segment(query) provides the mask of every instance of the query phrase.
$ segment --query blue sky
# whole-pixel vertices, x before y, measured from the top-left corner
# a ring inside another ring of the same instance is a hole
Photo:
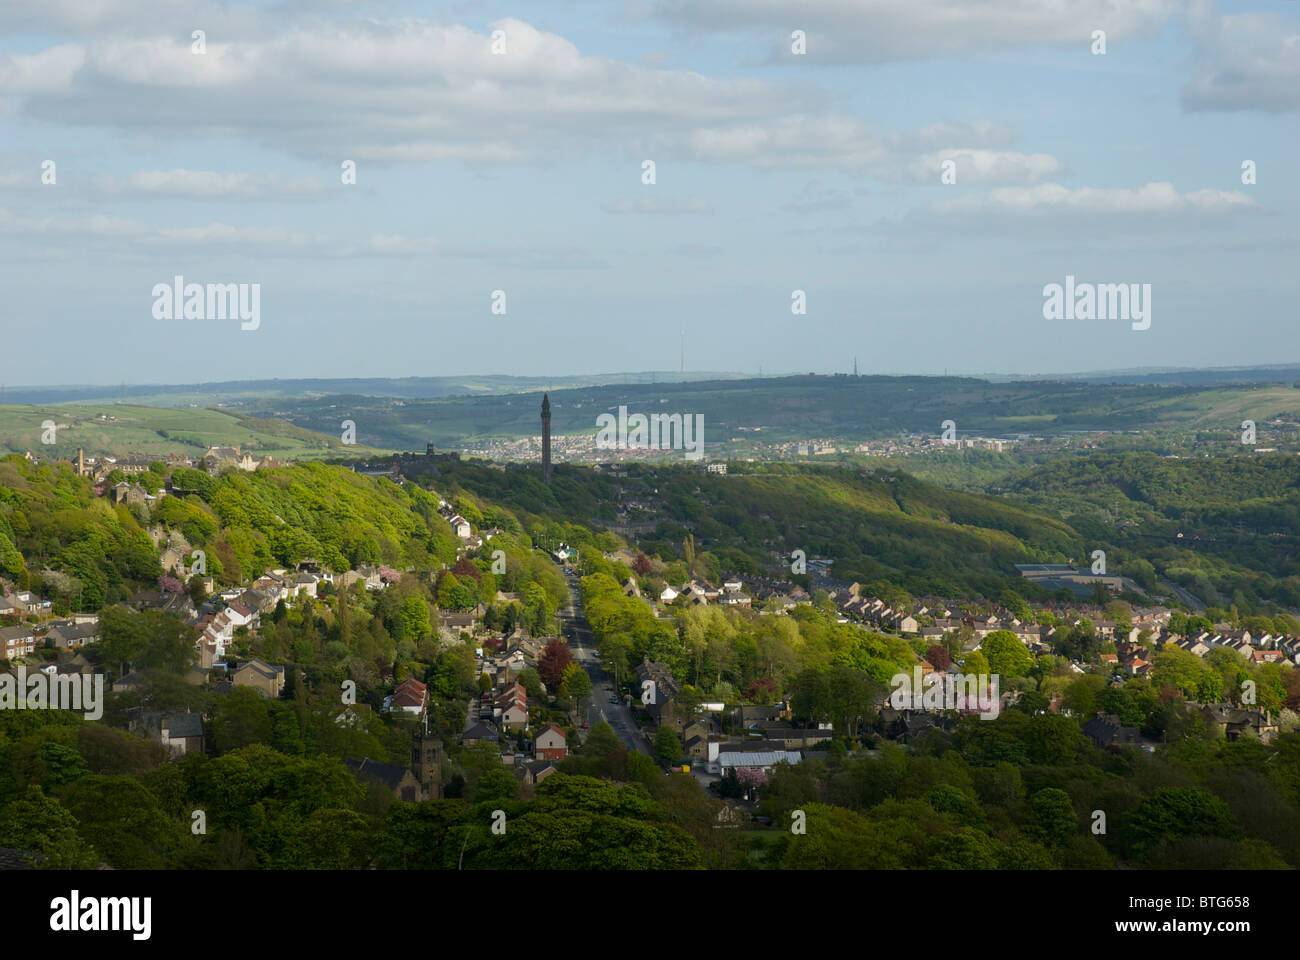
[[[1170,0],[812,0],[785,4],[755,0],[427,4],[322,2],[254,3],[46,0],[0,10],[0,331],[7,383],[170,383],[242,378],[584,373],[677,368],[680,330],[687,331],[687,369],[779,372],[860,370],[867,373],[1048,373],[1136,367],[1300,362],[1296,223],[1300,208],[1300,2],[1211,3]],[[1042,288],[1070,274],[1082,282],[1152,284],[1152,327],[1134,332],[1125,320],[1045,321]],[[261,283],[261,327],[246,331],[229,320],[155,320],[151,289],[180,273],[191,283]],[[807,315],[790,314],[794,289],[807,292]],[[341,161],[357,162],[357,184],[340,183]],[[491,291],[506,291],[507,314],[491,314]],[[791,54],[791,31],[805,31],[807,54]],[[1241,161],[1256,162],[1257,183],[1242,184]],[[954,161],[957,183],[940,183],[942,160]],[[56,161],[56,184],[41,183],[43,161]],[[641,183],[644,159],[656,162],[656,184]],[[1092,53],[1095,29],[1106,30],[1106,54]],[[491,53],[493,30],[505,32],[505,54]],[[206,52],[192,52],[193,30],[205,30]]]

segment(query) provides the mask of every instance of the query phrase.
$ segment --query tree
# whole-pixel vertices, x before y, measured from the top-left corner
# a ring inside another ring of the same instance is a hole
[[[110,865],[119,869],[162,869],[168,864],[168,856],[176,847],[180,838],[178,828],[157,803],[156,798],[136,780],[127,776],[88,775],[69,785],[63,794],[63,803],[80,824],[77,832],[101,854]]]
[[[811,803],[802,808],[806,819],[806,833],[790,837],[780,862],[780,868],[796,870],[819,869],[894,869],[904,867],[903,852],[893,829],[886,830],[859,814],[843,808]]]
[[[1206,791],[1192,788],[1159,788],[1144,800],[1125,825],[1124,835],[1134,855],[1143,856],[1158,844],[1187,837],[1212,837],[1235,839],[1241,835],[1241,830],[1226,804],[1216,796]]]
[[[673,730],[666,726],[660,726],[654,738],[653,749],[654,758],[662,764],[672,766],[680,763],[683,750],[681,741]]]
[[[98,860],[93,847],[78,835],[76,818],[56,800],[45,796],[40,787],[30,784],[24,795],[9,802],[0,816],[0,845],[13,849],[28,851],[40,854],[45,858],[39,864],[46,869],[94,869]]]
[[[593,724],[585,741],[582,745],[581,751],[584,756],[602,760],[614,753],[624,748],[611,726],[604,721]]]
[[[541,677],[536,668],[528,666],[520,673],[518,682],[524,685],[527,696],[531,699],[535,700],[541,698],[543,694],[542,682]]]
[[[1023,622],[1029,621],[1032,617],[1032,613],[1026,601],[1016,592],[1008,588],[1001,593],[1000,603],[1018,619]]]
[[[937,670],[942,672],[947,670],[951,663],[951,658],[947,649],[941,645],[935,644],[928,648],[925,655],[925,659]]]
[[[1012,631],[996,630],[987,635],[981,643],[981,649],[984,653],[991,673],[1007,678],[1026,677],[1035,660],[1022,641]]]
[[[586,672],[577,662],[570,663],[563,671],[560,686],[560,694],[575,704],[583,698],[589,696],[592,691],[592,685]]]
[[[410,595],[403,600],[401,607],[401,620],[405,631],[404,636],[412,640],[417,640],[432,635],[432,629],[428,604],[421,595]]]
[[[269,741],[271,736],[271,723],[266,700],[259,692],[247,687],[238,687],[217,700],[210,729],[213,750],[220,754],[250,745]]]
[[[1069,794],[1058,788],[1051,787],[1041,790],[1034,794],[1030,801],[1032,829],[1039,839],[1051,846],[1059,846],[1068,840],[1077,830],[1076,816]]]
[[[499,764],[493,769],[489,769],[477,781],[474,796],[475,803],[491,800],[512,800],[517,797],[519,788],[519,781]]]
[[[567,643],[560,638],[556,637],[549,640],[538,658],[538,671],[547,689],[553,696],[559,692],[563,679],[564,670],[573,662],[573,655]]]

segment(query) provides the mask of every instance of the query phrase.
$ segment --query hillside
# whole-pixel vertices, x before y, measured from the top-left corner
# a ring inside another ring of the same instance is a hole
[[[255,456],[269,455],[276,459],[311,459],[352,451],[364,456],[376,451],[362,442],[354,446],[343,445],[340,416],[331,431],[321,434],[276,417],[258,418],[243,414],[211,409],[136,406],[108,402],[102,406],[0,406],[0,454],[32,452],[39,455],[74,459],[78,448],[84,449],[87,455],[106,454],[153,456],[201,456],[210,446],[237,446]],[[53,446],[42,443],[43,425],[48,420],[58,425]],[[359,431],[358,441],[367,439]]]
[[[549,521],[554,540],[574,537],[573,521],[609,526],[632,535],[647,553],[677,560],[687,533],[693,533],[711,577],[725,569],[753,573],[776,569],[777,559],[795,549],[834,560],[833,576],[866,583],[883,580],[918,594],[995,598],[1009,588],[1033,598],[1037,589],[1016,574],[1015,563],[1086,563],[1095,548],[1107,551],[1108,569],[1134,579],[1153,597],[1173,595],[1161,581],[1178,583],[1210,605],[1236,604],[1243,614],[1271,605],[1300,607],[1300,461],[1283,455],[1180,460],[1146,454],[1093,454],[1061,458],[997,481],[1000,493],[951,490],[889,466],[874,470],[853,467],[732,463],[726,476],[706,473],[701,467],[629,465],[624,475],[561,465],[548,489],[534,468],[498,470],[473,461],[437,465],[439,488],[459,489]]]
[[[1300,390],[1291,384],[1252,384],[1229,386],[1191,386],[1038,381],[999,383],[960,377],[897,377],[799,376],[795,377],[657,384],[639,383],[570,388],[551,398],[553,434],[595,434],[597,415],[625,405],[632,411],[703,414],[708,455],[720,456],[753,443],[822,438],[875,439],[909,433],[938,435],[942,421],[953,419],[962,435],[1058,434],[1087,431],[1203,432],[1235,442],[1241,421],[1249,417],[1262,425],[1277,417],[1284,442],[1295,441],[1300,413]],[[249,404],[250,412],[278,415],[319,432],[330,432],[340,409],[350,410],[375,444],[398,449],[420,449],[428,441],[447,449],[472,440],[538,435],[541,391],[519,394],[450,397],[430,400],[398,400],[357,396],[313,398]]]

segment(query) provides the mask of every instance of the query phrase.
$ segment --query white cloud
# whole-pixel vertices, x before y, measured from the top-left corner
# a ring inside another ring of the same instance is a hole
[[[692,159],[715,162],[739,162],[770,169],[834,168],[865,173],[892,183],[939,183],[941,160],[955,157],[964,171],[960,181],[970,183],[1030,183],[1065,169],[1060,160],[1045,154],[1025,154],[989,148],[1012,139],[1008,130],[984,125],[944,124],[909,132],[880,134],[851,117],[798,115],[778,118],[765,124],[747,124],[696,130],[680,136],[678,146]],[[927,149],[943,143],[942,150]]]
[[[1192,79],[1183,87],[1183,104],[1193,110],[1236,110],[1255,109],[1278,112],[1300,110],[1300,22],[1278,15],[1256,13],[1216,16],[1208,4],[1197,4],[1189,20],[1198,47],[1192,61]]]
[[[1042,184],[1031,187],[1011,187],[935,201],[929,210],[940,217],[961,218],[999,217],[1053,219],[1088,217],[1137,216],[1152,218],[1186,217],[1209,218],[1259,213],[1260,209],[1253,199],[1241,191],[1199,190],[1180,194],[1171,183],[1153,182],[1137,188],[1070,188],[1054,183]]]
[[[657,0],[652,15],[674,25],[697,30],[727,31],[744,30],[780,35],[783,39],[771,55],[776,62],[873,63],[961,54],[1026,45],[1078,45],[1081,50],[1088,49],[1093,29],[1105,29],[1108,41],[1154,36],[1178,6],[1178,0],[803,0],[796,4],[772,0]],[[804,56],[791,55],[789,37],[794,28],[805,31],[807,51]]]
[[[322,181],[309,178],[283,176],[274,174],[227,173],[181,169],[136,172],[125,178],[103,175],[91,181],[97,193],[107,197],[170,198],[205,200],[244,200],[267,201],[299,199],[318,195],[324,191],[325,185]]]
[[[569,40],[509,18],[491,26],[506,33],[507,54],[492,55],[490,34],[414,20],[300,24],[233,43],[209,34],[206,55],[191,54],[188,36],[108,36],[85,46],[67,45],[29,56],[0,55],[0,82],[11,113],[72,126],[110,126],[136,137],[178,138],[233,137],[300,156],[348,158],[375,164],[453,160],[475,163],[553,163],[557,158],[593,150],[631,151],[636,158],[662,155],[775,169],[828,167],[861,172],[902,183],[915,182],[918,163],[928,170],[937,151],[958,151],[969,158],[972,182],[1029,182],[1061,168],[1052,158],[1008,152],[1009,131],[982,124],[938,124],[905,133],[876,133],[856,118],[827,112],[827,94],[808,84],[774,84],[750,78],[716,79],[692,71],[659,69],[581,54]],[[176,177],[155,189],[230,191],[231,196],[264,188],[255,184]]]

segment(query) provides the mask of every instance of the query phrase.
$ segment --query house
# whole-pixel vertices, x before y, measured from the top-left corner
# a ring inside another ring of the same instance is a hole
[[[255,626],[260,619],[260,612],[238,603],[227,606],[223,612],[233,628],[248,627]]]
[[[22,612],[16,602],[4,596],[0,596],[0,616],[18,616]]]
[[[461,743],[465,746],[472,746],[481,742],[489,742],[494,743],[498,742],[499,735],[496,729],[480,721],[465,730],[461,737]]]
[[[780,744],[785,750],[806,749],[816,744],[828,742],[833,738],[833,731],[829,729],[813,728],[794,728],[782,724],[763,728],[766,740]]]
[[[472,530],[470,522],[458,514],[454,514],[448,521],[454,532],[457,537],[462,540],[468,540],[472,535]]]
[[[1122,725],[1116,715],[1102,714],[1082,725],[1082,732],[1100,749],[1123,746],[1142,746],[1140,728]]]
[[[141,685],[142,681],[138,674],[133,671],[128,673],[113,683],[111,688],[113,693],[122,693],[137,691]]]
[[[667,725],[680,735],[683,724],[688,718],[681,716],[677,706],[681,691],[668,668],[661,663],[649,661],[648,656],[643,658],[643,663],[636,667],[637,688],[641,690],[647,711],[654,720],[657,726]],[[644,700],[649,693],[649,700]]]
[[[732,580],[724,582],[724,588],[717,602],[724,605],[737,606],[744,608],[752,607],[752,597],[744,592],[739,581]]]
[[[208,681],[208,670],[200,666],[190,666],[182,676],[185,682],[193,686],[202,686]]]
[[[203,457],[204,468],[210,475],[215,475],[229,465],[241,470],[251,472],[257,469],[260,462],[248,453],[241,453],[239,446],[233,447],[210,447]],[[270,460],[264,456],[263,461]]]
[[[1233,741],[1253,737],[1266,744],[1272,742],[1278,736],[1279,728],[1266,711],[1262,709],[1239,708],[1227,703],[1203,704],[1202,711],[1217,728],[1226,740]]]
[[[542,782],[548,777],[558,771],[558,767],[551,760],[543,759],[517,765],[516,770],[525,784],[535,785]]]
[[[798,751],[778,750],[765,750],[743,751],[729,749],[732,745],[720,745],[716,762],[720,772],[725,775],[728,770],[746,768],[767,771],[778,763],[784,762],[793,765],[800,763],[803,757]]]
[[[0,628],[0,641],[3,641],[5,658],[11,660],[17,657],[34,654],[36,644],[35,631],[29,626],[20,625],[12,627]]]
[[[500,728],[507,730],[522,729],[527,723],[528,717],[526,692],[522,684],[512,681],[496,698],[493,709],[493,716],[499,718]]]
[[[680,594],[675,589],[668,585],[666,585],[659,598],[662,602],[669,603],[675,600]]]
[[[751,727],[759,725],[764,722],[775,722],[781,720],[786,714],[785,704],[776,704],[774,705],[743,705],[739,708],[738,717],[741,727]]]
[[[48,611],[51,607],[51,602],[30,591],[22,591],[13,595],[12,600],[22,612],[40,614]]]
[[[46,640],[52,640],[56,648],[64,650],[77,648],[89,643],[97,642],[100,638],[98,623],[88,623],[76,624],[68,623],[59,625],[50,630],[46,636]]]
[[[344,764],[358,776],[378,781],[398,799],[407,802],[419,802],[422,798],[421,785],[412,772],[406,768],[384,763],[366,757],[359,760],[347,757]]]
[[[535,757],[540,760],[561,760],[567,758],[567,740],[563,732],[553,723],[547,725],[538,735],[535,742]]]
[[[183,579],[186,575],[186,553],[178,547],[169,545],[163,552],[160,558],[161,569],[166,573]]]
[[[291,585],[293,595],[305,594],[305,595],[313,598],[317,598],[317,588],[320,578],[312,574],[303,572],[296,575],[292,578]]]
[[[187,712],[162,717],[160,727],[160,741],[173,757],[191,754],[202,754],[204,750],[204,727],[201,715]]]
[[[439,626],[452,630],[472,632],[478,627],[478,618],[473,611],[457,613],[439,613]]]
[[[108,490],[109,500],[115,505],[145,505],[157,499],[149,494],[141,486],[123,481],[115,485]]]
[[[509,730],[517,730],[526,726],[528,718],[526,703],[517,701],[513,701],[500,708],[499,718],[502,728]]]
[[[395,686],[394,693],[385,700],[385,707],[388,711],[416,717],[422,716],[427,708],[428,698],[426,684],[412,678],[408,678]]]
[[[80,652],[61,660],[57,665],[59,675],[71,674],[88,675],[94,674],[94,665]]]
[[[709,754],[711,738],[699,735],[686,738],[683,743],[684,755],[689,760],[700,762],[707,761]]]
[[[242,663],[234,672],[232,680],[236,687],[245,686],[252,687],[265,696],[277,699],[283,690],[285,678],[285,668],[281,665],[272,665],[255,658]]]

